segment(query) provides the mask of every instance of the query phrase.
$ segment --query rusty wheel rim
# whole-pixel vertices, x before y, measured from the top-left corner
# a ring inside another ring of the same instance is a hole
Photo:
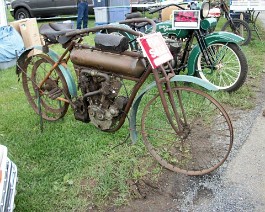
[[[64,98],[67,96],[70,97],[69,92],[64,78],[60,70],[57,68],[53,71],[51,75],[41,88],[39,86],[40,82],[44,79],[44,77],[50,69],[54,63],[48,56],[41,54],[37,55],[30,56],[25,62],[24,67],[22,74],[22,82],[24,91],[28,101],[31,106],[37,114],[39,114],[38,97],[38,91],[40,96],[40,103],[42,111],[42,117],[47,120],[51,121],[55,121],[59,119],[64,116],[67,111],[69,104],[66,102],[59,101],[51,97],[52,92],[53,88],[58,94],[57,95]]]
[[[215,99],[201,91],[190,88],[180,87],[173,90],[181,94],[184,108],[188,123],[182,122],[186,125],[186,129],[187,134],[184,137],[182,133],[177,133],[173,130],[164,114],[159,95],[157,95],[148,102],[144,109],[141,122],[143,142],[153,157],[164,167],[172,171],[190,175],[203,175],[211,172],[224,163],[228,156],[231,150],[233,142],[233,130],[231,122],[225,110]],[[212,110],[197,111],[201,108],[205,109],[205,106]],[[194,100],[195,95],[199,100]],[[181,106],[177,104],[177,109]],[[184,92],[186,96],[184,99]]]

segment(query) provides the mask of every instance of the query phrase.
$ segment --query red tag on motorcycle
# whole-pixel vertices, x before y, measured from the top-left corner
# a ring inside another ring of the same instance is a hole
[[[137,40],[139,43],[143,51],[145,56],[147,56],[148,59],[153,69],[154,69],[163,64],[173,59],[173,57],[169,50],[168,46],[166,45],[165,41],[160,32],[155,33],[151,34],[150,34],[143,37],[139,37]]]

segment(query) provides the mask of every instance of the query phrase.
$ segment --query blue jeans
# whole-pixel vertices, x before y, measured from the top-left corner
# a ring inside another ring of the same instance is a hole
[[[83,20],[83,28],[87,28],[88,20],[88,3],[86,2],[80,2],[80,4],[79,2],[77,6],[78,8],[77,26],[77,29],[81,29],[82,23]]]

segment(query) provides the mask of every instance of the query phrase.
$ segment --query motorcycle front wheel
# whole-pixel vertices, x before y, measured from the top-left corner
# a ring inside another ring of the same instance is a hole
[[[231,19],[233,20],[228,20],[224,25],[221,30],[224,31],[231,32],[244,38],[244,41],[240,42],[239,45],[248,45],[250,43],[251,39],[251,30],[248,23],[246,21],[239,19]]]
[[[172,88],[174,101],[176,108],[180,124],[177,123],[176,113],[171,106],[173,103],[169,99],[165,91],[166,100],[168,108],[169,117],[172,117],[172,121],[170,122],[163,107],[159,94],[151,96],[143,110],[141,122],[141,131],[144,144],[153,157],[164,167],[172,171],[189,175],[203,175],[212,172],[224,163],[228,156],[231,150],[233,142],[233,127],[228,115],[223,107],[211,96],[200,90],[188,87],[176,87]],[[181,124],[182,129],[179,128]],[[179,131],[174,130],[177,128]]]
[[[245,81],[247,76],[248,68],[247,60],[244,54],[238,45],[234,43],[227,43],[229,44],[221,43],[214,43],[207,47],[206,53],[210,61],[212,61],[212,65],[207,64],[206,60],[202,52],[200,54],[197,61],[197,71],[196,75],[202,79],[207,81],[217,87],[221,90],[229,92],[235,91],[241,87]]]

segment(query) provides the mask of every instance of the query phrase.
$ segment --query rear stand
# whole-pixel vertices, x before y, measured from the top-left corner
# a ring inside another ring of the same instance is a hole
[[[38,111],[40,118],[40,128],[42,134],[43,131],[43,120],[41,106],[41,98],[39,92],[40,91],[35,92],[37,93],[38,105]]]

